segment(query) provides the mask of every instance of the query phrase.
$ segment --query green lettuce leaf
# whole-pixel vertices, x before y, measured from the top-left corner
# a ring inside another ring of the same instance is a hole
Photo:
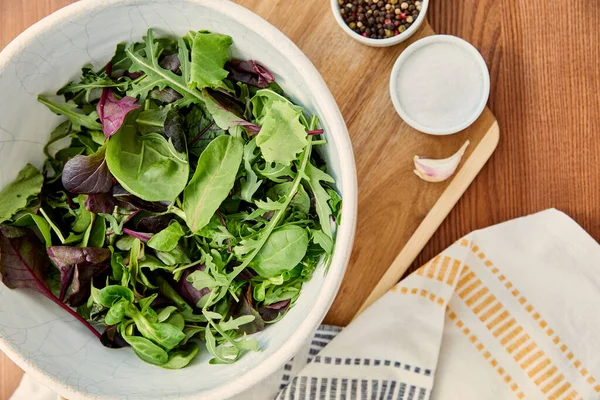
[[[226,35],[210,33],[199,33],[195,35],[192,46],[192,54],[191,75],[190,80],[193,87],[200,88],[209,87],[227,89],[222,80],[228,76],[228,72],[223,68],[225,64],[229,59],[229,48],[233,42],[231,37]]]
[[[27,164],[19,173],[15,181],[6,186],[0,193],[0,224],[8,220],[18,211],[26,207],[30,198],[39,194],[41,190],[43,182],[43,177],[39,170],[30,164]]]
[[[307,145],[307,136],[305,128],[299,120],[301,111],[282,101],[275,101],[264,115],[262,128],[256,139],[256,143],[261,149],[264,159],[268,162],[276,162],[287,166],[297,159],[298,155]]]

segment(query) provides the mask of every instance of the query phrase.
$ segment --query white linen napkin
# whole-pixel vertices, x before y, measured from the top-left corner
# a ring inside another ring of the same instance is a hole
[[[321,327],[301,352],[279,372],[235,399],[255,400],[270,399],[374,399],[433,400],[538,399],[600,399],[600,341],[595,340],[600,333],[600,319],[595,312],[600,300],[600,246],[568,216],[556,210],[546,211],[471,233],[402,281],[342,331],[332,327]]]

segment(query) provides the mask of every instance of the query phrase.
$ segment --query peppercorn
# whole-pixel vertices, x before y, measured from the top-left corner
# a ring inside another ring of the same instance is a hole
[[[346,24],[355,32],[367,38],[380,39],[389,38],[400,34],[408,29],[417,18],[422,6],[422,1],[412,0],[338,0],[339,9],[342,17]]]

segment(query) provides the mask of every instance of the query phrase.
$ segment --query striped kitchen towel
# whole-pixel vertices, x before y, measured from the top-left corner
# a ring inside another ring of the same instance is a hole
[[[551,399],[600,399],[600,319],[597,308],[600,303],[600,246],[568,216],[556,210],[548,210],[531,216],[518,219],[472,233],[459,241],[397,285],[319,351],[320,339],[311,342],[314,358],[309,363],[304,353],[291,363],[307,364],[297,371],[289,366],[282,382],[286,386],[276,395],[263,392],[261,397],[252,397],[247,393],[245,399],[309,400],[318,399],[422,400]]]

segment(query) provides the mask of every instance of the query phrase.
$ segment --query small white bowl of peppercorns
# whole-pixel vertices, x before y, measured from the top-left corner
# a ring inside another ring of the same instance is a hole
[[[378,47],[391,46],[399,43],[411,37],[421,25],[425,17],[430,0],[331,0],[331,6],[336,20],[343,30],[356,40],[366,45]]]

